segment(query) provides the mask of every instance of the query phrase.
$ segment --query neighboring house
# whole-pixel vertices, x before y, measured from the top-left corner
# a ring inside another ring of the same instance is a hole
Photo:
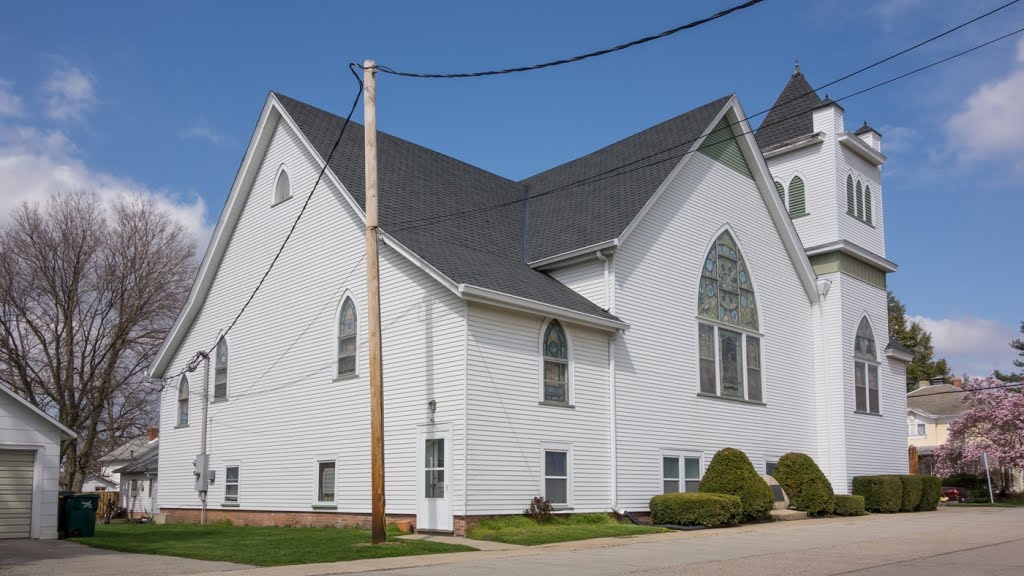
[[[87,475],[85,480],[83,483],[81,491],[86,492],[116,491],[118,487],[117,483],[107,478],[97,475]]]
[[[0,538],[29,538],[52,539],[57,537],[57,507],[59,487],[61,442],[77,437],[73,432],[5,386],[0,385]]]
[[[854,133],[845,131],[842,106],[819,98],[796,70],[755,138],[735,95],[726,96],[578,159],[517,183],[385,133],[379,133],[380,247],[387,511],[392,518],[414,518],[419,529],[461,532],[482,516],[521,513],[533,496],[544,495],[561,511],[645,511],[653,494],[694,489],[714,453],[726,446],[742,449],[762,473],[790,450],[811,454],[841,494],[858,474],[905,473],[905,350],[888,345],[886,275],[897,267],[885,257],[880,134],[867,126]],[[170,521],[197,520],[200,504],[194,488],[193,462],[200,449],[204,373],[182,373],[193,355],[218,343],[209,364],[210,516],[246,523],[366,524],[370,509],[370,454],[365,262],[363,128],[350,123],[308,207],[303,205],[339,133],[343,118],[273,92],[267,100],[185,306],[153,362],[151,373],[168,384],[162,396],[161,507]],[[258,283],[302,208],[305,212],[280,260],[236,323],[232,321]]]
[[[114,471],[120,476],[121,482],[119,505],[126,509],[130,518],[146,517],[151,516],[159,511],[158,493],[158,472],[159,442],[155,439],[141,457],[137,457],[128,464]]]
[[[146,454],[149,450],[154,449],[159,433],[159,427],[149,427],[147,435],[134,438],[118,446],[99,458],[100,469],[99,476],[115,485],[113,489],[120,489],[120,474],[116,471]]]
[[[919,474],[932,475],[934,468],[934,449],[946,443],[948,437],[948,425],[963,413],[962,399],[964,394],[962,378],[954,378],[951,383],[946,383],[944,377],[938,377],[930,381],[921,381],[915,389],[907,394],[908,445],[917,447]]]

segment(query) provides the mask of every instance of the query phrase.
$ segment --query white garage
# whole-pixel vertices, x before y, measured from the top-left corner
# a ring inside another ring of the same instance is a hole
[[[36,538],[51,539],[57,537],[57,497],[59,489],[60,442],[76,437],[73,432],[4,386],[0,385],[0,538]]]

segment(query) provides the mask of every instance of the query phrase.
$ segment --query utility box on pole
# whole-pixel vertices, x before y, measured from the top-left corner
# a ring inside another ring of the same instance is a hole
[[[195,457],[194,464],[195,488],[196,492],[204,493],[208,491],[209,483],[209,456],[206,454],[200,454]]]

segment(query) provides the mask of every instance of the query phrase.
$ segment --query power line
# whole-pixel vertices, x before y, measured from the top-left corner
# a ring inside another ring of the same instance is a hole
[[[616,177],[620,177],[638,170],[681,158],[689,153],[689,151],[669,156],[620,172],[625,168],[638,164],[695,142],[704,136],[699,136],[637,159],[565,184],[530,196],[529,200],[560,192],[579,185],[597,182]],[[831,101],[837,103],[855,97],[960,57],[1005,39],[1024,32],[1024,27],[944,58]],[[528,200],[519,198],[504,202],[454,213],[404,220],[392,223],[386,229],[395,232],[422,227],[431,223],[461,216],[508,207]],[[768,124],[762,124],[758,129],[784,122],[806,113],[801,111]],[[731,130],[731,128],[742,123],[746,119],[741,119],[715,131]],[[738,137],[751,134],[756,130],[750,129],[734,136]],[[423,223],[418,225],[394,228],[403,224],[416,224]]]
[[[750,0],[746,2],[721,11],[713,15],[684,24],[657,34],[645,37],[612,47],[567,58],[526,66],[511,68],[465,73],[416,73],[399,71],[389,67],[377,65],[376,69],[380,72],[402,77],[444,79],[465,78],[502,75],[536,70],[563,65],[620,51],[672,35],[685,30],[692,29],[719,19],[734,13],[755,6],[765,0]]]

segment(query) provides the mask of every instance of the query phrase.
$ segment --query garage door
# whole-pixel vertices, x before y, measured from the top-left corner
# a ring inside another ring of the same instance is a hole
[[[34,456],[33,451],[0,450],[0,538],[30,538]]]

